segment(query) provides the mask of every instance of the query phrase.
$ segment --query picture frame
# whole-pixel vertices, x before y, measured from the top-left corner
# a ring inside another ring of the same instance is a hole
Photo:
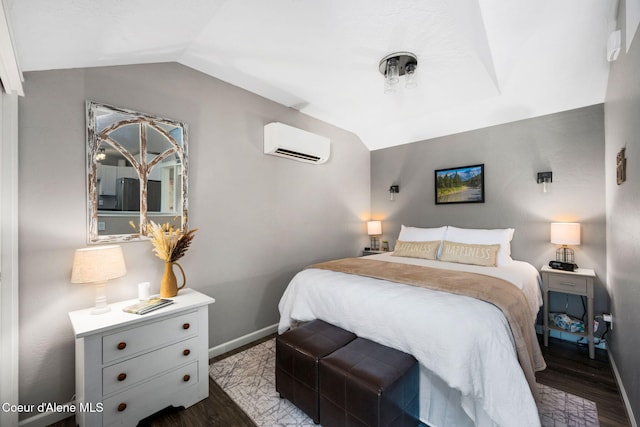
[[[616,179],[617,185],[620,185],[626,181],[626,159],[625,154],[626,148],[623,147],[617,154],[616,161]]]
[[[483,203],[485,199],[484,172],[484,164],[473,165],[434,170],[435,194],[435,204]]]

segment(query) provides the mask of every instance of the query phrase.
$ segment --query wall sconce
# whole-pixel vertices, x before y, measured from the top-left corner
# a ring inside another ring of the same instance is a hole
[[[415,54],[408,52],[397,52],[386,56],[379,63],[379,71],[385,78],[384,94],[389,94],[394,93],[398,85],[400,76],[405,76],[405,88],[409,89],[417,87],[417,83],[415,77],[415,73],[418,62]]]
[[[552,175],[551,171],[547,172],[538,172],[537,175],[537,182],[538,184],[542,184],[542,193],[546,193],[551,191]]]
[[[391,185],[389,189],[390,196],[389,200],[393,201],[395,197],[396,196],[394,195],[399,193],[399,185]]]
[[[371,250],[376,251],[380,249],[378,236],[382,235],[381,221],[367,221],[367,233],[371,238]]]

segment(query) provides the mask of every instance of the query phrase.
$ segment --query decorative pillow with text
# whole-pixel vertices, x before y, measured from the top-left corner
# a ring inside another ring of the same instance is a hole
[[[468,244],[478,244],[483,245],[500,244],[497,260],[497,265],[504,265],[512,263],[510,243],[512,241],[515,230],[513,228],[501,229],[471,229],[448,226],[446,235],[443,240]]]
[[[500,248],[499,244],[488,245],[478,244],[468,244],[448,241],[445,239],[439,260],[442,261],[459,263],[486,266],[496,266],[498,254]]]
[[[395,246],[392,256],[397,256],[435,260],[441,241],[405,241],[397,240]]]

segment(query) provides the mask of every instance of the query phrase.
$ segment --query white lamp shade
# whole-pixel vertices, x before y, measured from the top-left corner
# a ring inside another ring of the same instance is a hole
[[[94,283],[103,282],[126,275],[126,269],[123,254],[120,246],[115,245],[109,246],[99,246],[80,249],[75,251],[71,279],[71,283]]]
[[[580,223],[551,223],[550,233],[551,239],[551,243],[555,244],[566,245],[580,245]]]
[[[368,235],[381,235],[382,233],[381,221],[368,221],[367,224],[367,231]]]

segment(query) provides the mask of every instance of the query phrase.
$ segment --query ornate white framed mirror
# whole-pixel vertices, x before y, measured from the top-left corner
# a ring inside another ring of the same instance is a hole
[[[88,243],[124,242],[145,237],[148,222],[169,223],[175,228],[186,229],[188,220],[188,136],[186,123],[87,100],[86,105],[87,131],[86,138],[87,173]]]

